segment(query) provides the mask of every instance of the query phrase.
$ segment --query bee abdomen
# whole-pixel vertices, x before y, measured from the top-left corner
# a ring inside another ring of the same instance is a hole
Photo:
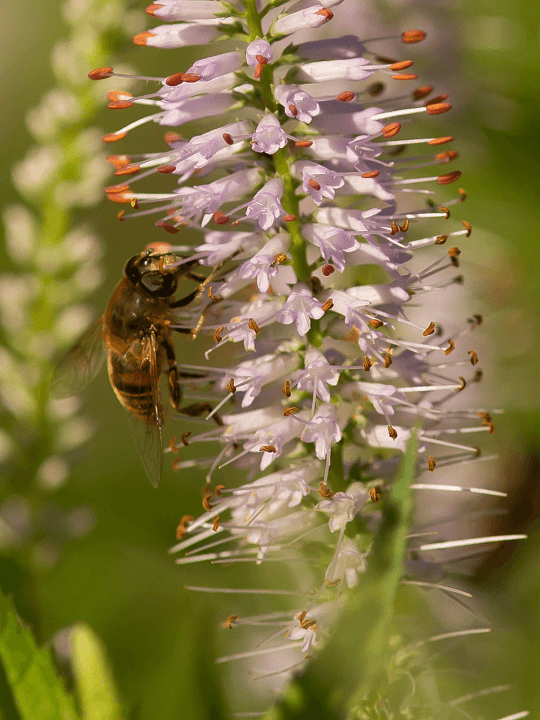
[[[133,415],[146,422],[151,421],[155,419],[155,397],[151,381],[142,380],[135,383],[122,380],[120,376],[110,378],[114,390],[121,404]]]

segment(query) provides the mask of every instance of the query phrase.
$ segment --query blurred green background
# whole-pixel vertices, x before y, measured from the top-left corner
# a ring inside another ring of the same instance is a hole
[[[540,5],[535,1],[410,2],[373,2],[370,6],[380,25],[400,30],[418,26],[430,29],[430,41],[413,49],[421,81],[436,80],[436,92],[450,91],[456,111],[444,121],[445,133],[456,135],[464,186],[469,193],[465,215],[475,229],[468,242],[462,265],[471,301],[487,318],[480,332],[490,360],[484,364],[486,405],[505,408],[505,414],[497,423],[496,446],[502,461],[493,468],[494,486],[508,489],[508,513],[495,528],[497,532],[529,532],[528,542],[494,551],[480,566],[472,581],[478,595],[488,598],[487,614],[501,630],[490,638],[491,663],[485,682],[513,683],[513,707],[531,709],[531,717],[540,717],[540,653],[540,530],[538,526],[540,450],[540,382],[538,372],[540,285],[539,243],[540,205],[536,172],[540,164],[540,99],[538,73],[540,58]],[[152,491],[136,457],[124,412],[113,395],[104,372],[87,393],[86,411],[97,423],[97,433],[77,459],[69,482],[55,494],[59,506],[86,505],[94,509],[98,521],[89,536],[67,542],[59,560],[48,572],[29,572],[11,555],[0,561],[2,589],[13,593],[21,613],[44,643],[75,621],[87,621],[102,638],[109,653],[122,698],[134,718],[154,720],[201,717],[194,685],[192,651],[201,630],[200,612],[211,625],[235,612],[235,602],[226,596],[201,596],[184,591],[184,584],[257,586],[261,582],[258,568],[238,571],[217,567],[211,582],[205,566],[177,567],[167,550],[174,542],[176,526],[183,514],[199,514],[201,490],[198,475],[176,474],[166,467],[161,487]],[[5,103],[1,130],[0,163],[3,205],[21,201],[10,180],[11,166],[22,158],[31,141],[25,126],[25,115],[56,82],[48,61],[54,44],[67,33],[58,4],[20,0],[3,13],[0,90]],[[103,203],[77,215],[105,239],[105,283],[92,299],[97,313],[103,308],[127,258],[152,241],[164,239],[150,224],[117,223],[113,206]],[[126,41],[120,60],[152,75],[167,75],[187,67],[196,56],[194,49],[173,61],[169,52],[135,47]],[[132,134],[118,152],[138,152],[157,147],[155,127]],[[97,121],[105,133],[118,128],[124,116],[103,111]],[[222,653],[230,645],[227,630],[217,630],[216,641]],[[148,18],[143,13],[131,19],[137,32],[146,28]],[[103,94],[114,86],[103,83]]]

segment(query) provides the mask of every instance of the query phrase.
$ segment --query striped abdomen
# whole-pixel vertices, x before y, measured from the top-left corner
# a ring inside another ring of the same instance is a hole
[[[110,382],[117,397],[123,406],[134,416],[147,423],[151,422],[161,426],[163,420],[161,408],[159,401],[159,390],[151,373],[142,369],[132,370],[125,358],[109,352],[108,365]],[[158,417],[156,417],[156,404],[157,412]],[[158,377],[160,368],[158,368]]]

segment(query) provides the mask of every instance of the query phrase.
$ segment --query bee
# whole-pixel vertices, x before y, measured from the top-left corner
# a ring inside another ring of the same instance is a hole
[[[195,336],[202,322],[193,330],[185,328],[171,328],[171,323],[175,321],[174,309],[188,306],[201,295],[205,286],[215,275],[216,267],[206,279],[193,272],[194,261],[177,264],[178,258],[174,253],[145,251],[129,259],[124,267],[123,276],[113,293],[105,311],[60,362],[53,378],[52,391],[55,397],[67,397],[82,391],[97,375],[106,357],[110,382],[119,401],[128,412],[131,428],[147,475],[152,485],[157,488],[161,477],[163,460],[163,428],[166,413],[162,403],[160,384],[162,373],[167,373],[170,402],[174,410],[195,417],[213,408],[207,403],[200,403],[182,408],[181,377],[187,377],[178,371],[175,349],[171,337],[173,330]],[[196,289],[181,299],[174,298],[181,277],[187,277],[200,283]]]

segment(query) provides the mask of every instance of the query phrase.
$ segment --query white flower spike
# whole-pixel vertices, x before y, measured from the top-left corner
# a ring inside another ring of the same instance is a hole
[[[120,181],[106,189],[109,200],[126,207],[119,215],[122,221],[155,214],[157,226],[174,235],[192,227],[203,235],[196,247],[170,245],[180,260],[217,268],[211,285],[199,303],[178,307],[178,331],[201,328],[215,339],[203,365],[179,364],[197,390],[214,399],[210,416],[219,421],[198,432],[192,419],[181,443],[171,441],[174,468],[205,467],[207,484],[201,516],[179,522],[177,552],[180,564],[207,561],[217,564],[302,560],[302,545],[314,542],[318,591],[307,573],[298,576],[305,587],[305,605],[270,617],[278,630],[257,649],[222,657],[221,662],[272,655],[273,675],[284,680],[324,643],[343,604],[345,588],[355,586],[370,563],[370,545],[380,523],[380,512],[371,506],[384,496],[413,432],[419,443],[417,475],[449,467],[461,470],[481,461],[476,433],[494,433],[494,412],[466,407],[467,388],[483,377],[469,335],[483,322],[480,315],[462,319],[451,295],[443,322],[428,293],[437,290],[437,303],[463,280],[456,268],[471,227],[460,215],[466,192],[455,185],[461,173],[447,167],[458,155],[446,147],[454,139],[436,129],[440,116],[452,109],[445,96],[427,99],[434,89],[421,86],[402,93],[418,77],[409,71],[413,61],[378,59],[378,41],[352,37],[325,39],[317,31],[338,13],[354,12],[354,0],[337,0],[296,10],[282,1],[185,2],[166,0],[151,6],[154,18],[171,22],[135,36],[136,44],[171,48],[212,43],[220,36],[234,40],[234,49],[210,56],[164,78],[145,79],[144,96],[108,95],[115,110],[147,104],[151,113],[102,138],[115,143],[147,121],[179,128],[183,135],[167,132],[165,148],[133,157],[110,155]],[[519,538],[514,535],[413,542],[404,574],[420,568],[447,549]],[[454,478],[449,483],[414,482],[415,492],[468,488]],[[151,174],[171,175],[160,192],[136,192]],[[175,455],[200,442],[212,450],[192,461]],[[408,48],[426,37],[422,30],[410,30],[394,38]],[[214,127],[195,137],[181,126],[205,118]],[[234,465],[239,481],[226,489],[220,483],[220,470]],[[111,67],[90,73],[95,80],[116,76]],[[297,42],[295,32],[313,32],[311,42]],[[446,584],[409,581],[462,593]],[[252,625],[269,623],[268,616],[255,617]],[[274,590],[286,596],[298,588]],[[475,496],[493,491],[474,487]],[[420,154],[412,157],[406,153],[413,146]],[[293,36],[286,48],[278,40]],[[420,178],[419,168],[432,167]]]

